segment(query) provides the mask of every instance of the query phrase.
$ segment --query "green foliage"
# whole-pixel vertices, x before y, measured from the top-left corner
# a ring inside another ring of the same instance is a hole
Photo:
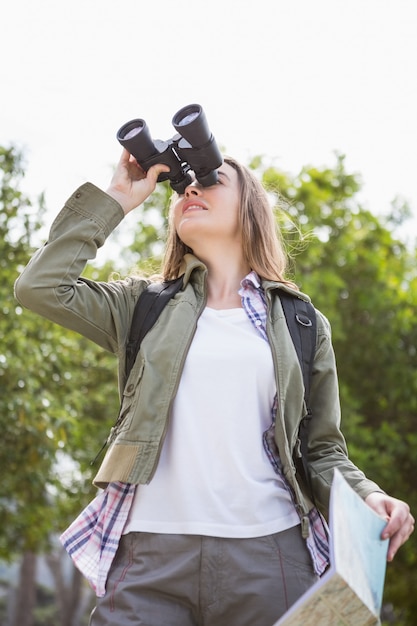
[[[73,333],[64,330],[20,307],[14,298],[12,285],[32,253],[31,240],[40,228],[43,211],[42,198],[37,209],[18,189],[22,173],[21,158],[15,149],[0,149],[0,163],[2,170],[0,204],[0,263],[2,279],[0,285],[1,316],[0,321],[0,426],[3,434],[0,446],[0,466],[5,469],[0,486],[1,525],[0,530],[0,557],[9,558],[26,550],[37,552],[47,547],[51,532],[62,530],[92,495],[90,461],[96,454],[106,436],[110,424],[118,410],[115,359]]]

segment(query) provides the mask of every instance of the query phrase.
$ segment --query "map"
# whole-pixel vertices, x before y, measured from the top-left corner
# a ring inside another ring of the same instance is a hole
[[[388,540],[383,541],[380,537],[386,521],[377,515],[348,484],[339,471],[335,470],[330,499],[330,566],[326,573],[300,598],[274,626],[368,626],[381,624],[379,618],[382,602],[388,545]]]

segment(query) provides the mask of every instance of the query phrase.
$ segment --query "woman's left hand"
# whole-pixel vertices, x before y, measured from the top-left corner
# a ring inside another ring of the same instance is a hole
[[[373,492],[365,498],[365,502],[381,517],[387,520],[387,524],[382,533],[382,539],[390,539],[387,557],[387,561],[392,561],[400,546],[407,541],[414,530],[415,519],[411,514],[409,506],[404,502],[380,492]]]

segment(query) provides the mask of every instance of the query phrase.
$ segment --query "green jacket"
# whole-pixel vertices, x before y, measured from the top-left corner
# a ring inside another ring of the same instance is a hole
[[[135,303],[149,281],[132,277],[107,283],[90,281],[80,277],[87,261],[95,257],[98,249],[122,219],[123,211],[116,201],[88,182],[72,195],[53,223],[48,241],[33,257],[15,284],[16,297],[22,305],[61,325],[76,331],[119,357],[119,390],[122,397],[122,406],[118,423],[110,430],[108,450],[94,480],[96,485],[104,486],[109,482],[147,483],[151,480],[158,461],[185,358],[206,300],[206,268],[195,256],[187,255],[184,260],[184,288],[167,305],[156,324],[143,341],[139,355],[123,389],[126,343]],[[329,324],[321,313],[317,311],[317,344],[310,395],[312,414],[309,438],[309,459],[316,504],[326,516],[334,467],[338,467],[351,486],[363,497],[379,489],[348,459],[345,441],[340,429],[340,413],[337,374]],[[298,453],[298,435],[299,423],[305,413],[304,394],[301,370],[285,320],[277,289],[290,289],[281,283],[263,281],[268,304],[267,331],[273,356],[279,401],[276,422],[275,437],[284,473],[295,494],[300,513],[303,517],[312,505],[302,485],[296,481],[294,459]]]

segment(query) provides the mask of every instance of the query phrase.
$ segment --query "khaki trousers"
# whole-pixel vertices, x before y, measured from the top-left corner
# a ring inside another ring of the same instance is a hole
[[[316,580],[309,554],[301,535],[300,526],[282,532],[261,538],[235,539],[188,535],[178,535],[143,533],[130,533],[123,536],[109,574],[106,595],[98,600],[90,621],[91,626],[271,626]]]

